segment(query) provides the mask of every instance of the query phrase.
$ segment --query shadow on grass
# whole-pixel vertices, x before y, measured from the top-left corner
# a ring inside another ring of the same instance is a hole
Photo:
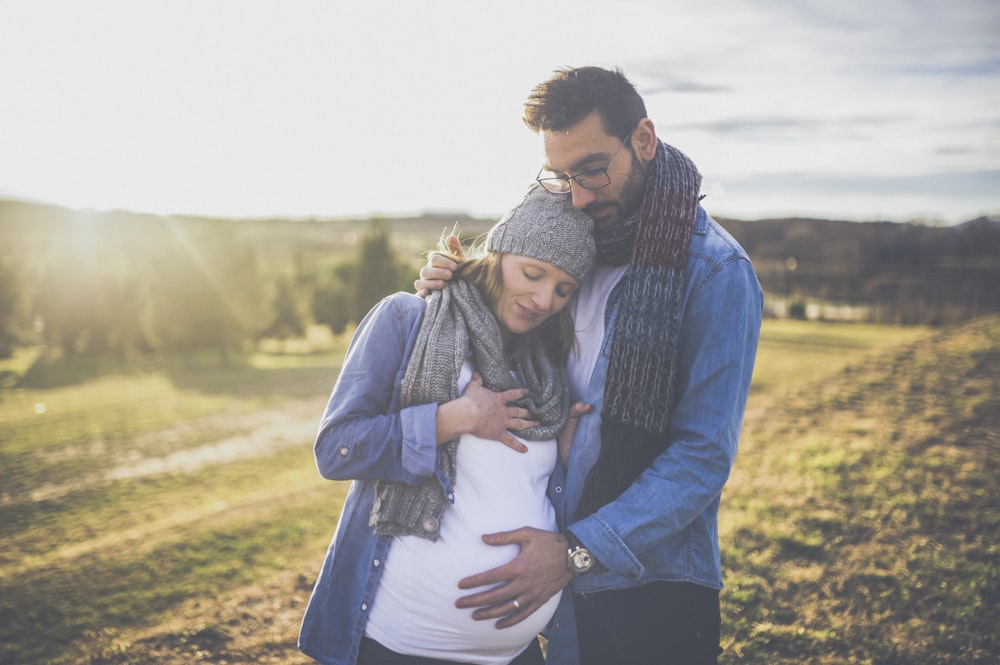
[[[230,395],[236,398],[307,398],[329,393],[340,369],[340,357],[328,352],[307,354],[257,353],[232,354],[224,361],[216,354],[197,354],[186,357],[147,357],[127,361],[112,355],[83,354],[68,356],[41,354],[22,376],[5,375],[0,387],[42,390],[70,387],[110,376],[123,376],[147,373],[162,373],[179,389],[217,395]]]
[[[167,369],[167,376],[178,389],[216,395],[229,395],[235,398],[275,398],[305,399],[322,395],[328,395],[337,377],[340,363],[330,359],[315,361],[323,364],[315,366],[262,368],[244,364],[222,368],[200,367],[180,367]]]
[[[136,620],[135,616],[123,615],[116,609],[119,605],[131,608],[133,604],[128,597],[132,584],[147,589],[160,589],[153,573],[156,567],[140,561],[110,563],[93,560],[87,564],[25,575],[5,587],[4,599],[0,603],[0,616],[6,645],[6,654],[0,660],[3,665],[28,662],[41,662],[64,651],[87,630],[99,630],[109,623],[116,625],[128,625]],[[166,610],[171,604],[184,598],[183,592],[164,590],[147,599],[142,611],[155,614]],[[61,629],[46,637],[42,626],[57,625]],[[115,580],[129,580],[129,585],[114,586]]]
[[[122,552],[115,558],[91,556],[76,560],[72,566],[55,566],[28,572],[6,583],[0,605],[0,639],[5,645],[0,665],[46,662],[67,652],[86,635],[110,626],[121,629],[149,622],[184,600],[200,596],[210,597],[230,587],[248,583],[279,568],[274,552],[277,543],[303,539],[305,535],[300,520],[290,519],[282,523],[267,521],[232,525],[217,531],[194,533],[182,542],[167,545],[141,555]]]
[[[109,355],[85,354],[66,356],[59,354],[40,354],[23,375],[16,380],[14,387],[28,389],[41,390],[67,387],[91,381],[103,376],[132,374],[143,371],[149,367],[148,363],[127,363],[117,357]]]

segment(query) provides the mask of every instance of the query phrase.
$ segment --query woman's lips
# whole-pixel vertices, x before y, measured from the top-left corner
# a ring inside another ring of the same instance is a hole
[[[541,317],[541,313],[529,309],[520,304],[517,304],[518,311],[521,317],[532,322]]]

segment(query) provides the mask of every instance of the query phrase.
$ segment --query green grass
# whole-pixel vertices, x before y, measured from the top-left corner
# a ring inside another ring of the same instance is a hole
[[[212,608],[287,571],[297,575],[296,599],[306,593],[335,523],[347,484],[322,481],[314,469],[309,431],[290,440],[252,438],[270,426],[278,433],[318,421],[337,370],[344,339],[318,353],[293,343],[267,349],[227,368],[202,361],[136,369],[83,359],[43,362],[37,351],[0,364],[8,386],[0,401],[0,664],[258,662],[255,649],[237,646],[239,635],[266,629],[273,609],[198,612],[185,624],[190,608]],[[994,488],[999,471],[1000,321],[995,319],[943,330],[766,320],[737,465],[724,497],[720,523],[726,589],[722,592],[724,663],[993,663],[1000,652],[995,626],[1000,624],[1000,509]],[[199,466],[130,474],[146,460],[202,451],[216,441],[245,436],[253,454]],[[293,627],[266,647],[276,662],[295,662]],[[294,590],[266,588],[268,603],[283,601]],[[130,637],[166,625],[163,639]]]
[[[858,361],[859,355],[919,339],[929,334],[929,329],[921,327],[900,327],[865,324],[822,324],[809,321],[787,320],[765,320],[762,329],[752,387],[755,395],[792,385],[801,385],[828,375],[850,363]]]

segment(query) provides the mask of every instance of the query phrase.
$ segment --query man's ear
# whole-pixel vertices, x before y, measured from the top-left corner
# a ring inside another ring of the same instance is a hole
[[[654,159],[656,151],[657,142],[654,124],[650,118],[643,118],[636,126],[632,133],[631,142],[634,153],[636,154],[643,163],[649,163]]]

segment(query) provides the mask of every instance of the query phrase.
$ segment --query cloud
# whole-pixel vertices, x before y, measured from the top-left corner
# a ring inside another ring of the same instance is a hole
[[[645,98],[665,93],[705,93],[709,94],[730,93],[734,91],[733,87],[728,85],[698,82],[692,79],[684,79],[676,77],[660,77],[660,80],[650,85],[637,86],[640,93]]]
[[[891,216],[914,209],[944,212],[955,208],[957,192],[978,192],[976,201],[997,202],[1000,160],[1000,4],[993,0],[885,0],[875,3],[858,0],[621,0],[618,25],[649,25],[655,39],[636,39],[634,30],[612,30],[598,0],[584,0],[576,12],[523,0],[485,4],[438,0],[426,7],[382,0],[350,3],[219,0],[215,3],[104,0],[0,0],[0,86],[7,94],[0,108],[0,193],[109,207],[232,214],[353,214],[458,207],[491,214],[504,211],[539,167],[538,142],[520,123],[521,102],[532,86],[561,65],[621,66],[638,88],[661,137],[684,150],[723,188],[711,200],[749,210],[756,187],[768,193],[760,208],[819,209],[832,216],[861,207],[845,193],[824,198],[817,193],[859,187],[875,200],[884,189],[911,193],[876,207]],[[946,192],[940,206],[924,190]],[[876,176],[853,177],[860,168]]]
[[[888,114],[886,115],[864,115],[839,118],[798,117],[786,116],[756,117],[728,117],[709,121],[677,124],[672,126],[674,130],[703,132],[751,140],[799,139],[806,137],[827,134],[835,134],[838,139],[864,139],[866,133],[906,122],[910,118],[902,115]]]
[[[974,79],[989,78],[1000,78],[1000,55],[991,55],[982,57],[970,57],[957,62],[934,62],[930,63],[922,62],[901,66],[897,70],[900,74],[921,77],[950,78],[970,78]]]
[[[939,196],[949,198],[969,197],[981,199],[994,199],[996,207],[1000,207],[1000,169],[953,172],[928,172],[910,175],[846,174],[815,172],[788,172],[752,175],[724,180],[727,194],[743,191],[765,194],[785,193],[804,194],[859,194]]]

